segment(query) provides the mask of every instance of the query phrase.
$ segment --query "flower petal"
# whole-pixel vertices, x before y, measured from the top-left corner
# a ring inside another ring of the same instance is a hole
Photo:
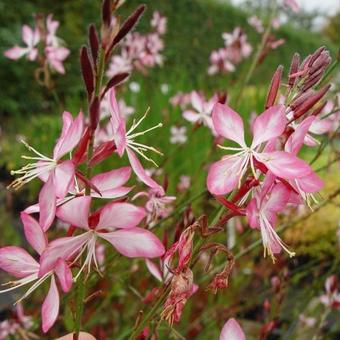
[[[217,133],[225,138],[233,141],[237,143],[241,146],[245,146],[244,135],[244,128],[242,119],[238,113],[233,110],[227,105],[223,105],[217,102],[214,106],[212,113],[212,118],[215,129]]]
[[[109,96],[111,112],[111,118],[110,120],[112,125],[114,137],[114,139],[117,149],[119,156],[122,156],[126,147],[126,125],[125,121],[120,112],[119,106],[116,99],[115,92],[114,88],[112,87],[109,91]]]
[[[20,58],[26,54],[28,53],[28,52],[27,48],[23,48],[16,45],[15,46],[5,51],[4,54],[7,58],[14,60],[16,60]]]
[[[33,29],[27,25],[23,25],[22,30],[22,39],[25,43],[28,46],[32,46],[33,40]]]
[[[248,222],[251,228],[256,229],[254,228],[259,228],[260,226],[258,215],[258,211],[256,198],[252,198],[247,206],[246,210],[246,214]]]
[[[100,228],[131,228],[136,227],[145,216],[146,214],[144,209],[129,203],[117,203],[113,202],[104,206],[100,213],[99,221],[97,225],[97,229]]]
[[[334,123],[331,119],[315,119],[311,126],[310,127],[310,132],[318,135],[323,134],[327,132],[331,131]]]
[[[82,197],[77,197],[69,201],[57,208],[56,214],[59,219],[76,227],[79,227],[84,229],[88,229],[88,220],[90,208],[91,200],[91,196],[80,196]]]
[[[282,105],[277,105],[269,108],[260,115],[256,117],[252,126],[253,138],[252,147],[254,148],[260,144],[264,142],[268,141],[273,138],[280,136],[284,131],[287,123],[287,119],[285,113],[285,107]]]
[[[220,336],[220,340],[246,340],[245,334],[244,333],[242,329],[238,323],[234,318],[230,318],[225,324],[222,329]]]
[[[156,190],[161,194],[159,195],[164,195],[164,189],[156,182],[149,176],[147,174],[145,170],[136,156],[134,152],[127,148],[127,152],[131,167],[139,179],[147,185],[152,188]]]
[[[295,155],[298,153],[302,146],[304,142],[307,133],[310,128],[310,127],[315,119],[315,116],[310,116],[302,121],[292,134],[289,137],[285,145],[285,151],[289,152]]]
[[[290,198],[290,191],[284,184],[280,183],[279,183],[274,186],[274,187],[269,193],[269,197],[263,209],[268,210],[272,212],[276,212],[281,211],[285,208]]]
[[[111,199],[123,196],[127,194],[132,188],[122,186],[128,181],[131,174],[131,167],[123,167],[118,169],[117,169],[94,176],[91,180],[91,182],[95,187],[99,189],[102,198],[111,198]],[[94,192],[92,196],[100,196]]]
[[[191,103],[194,109],[199,112],[202,112],[203,110],[204,101],[202,97],[197,91],[193,91],[191,94]]]
[[[152,261],[148,259],[146,259],[145,262],[147,267],[149,271],[157,280],[161,282],[163,281],[161,272],[159,266],[158,266]]]
[[[92,236],[92,232],[87,232],[78,236],[69,237],[65,237],[57,239],[51,242],[42,254],[40,261],[40,268],[39,275],[40,277],[44,275],[48,272],[55,268],[58,261],[58,259],[69,260],[82,248],[85,243],[89,241]]]
[[[52,327],[56,320],[58,316],[59,312],[59,293],[56,284],[54,276],[52,274],[50,287],[47,295],[43,303],[41,312],[42,314],[42,329],[44,333],[48,332],[48,330]]]
[[[298,158],[292,154],[287,152],[281,151],[277,151],[269,153],[256,154],[256,159],[265,164],[269,170],[277,176],[286,179],[291,179],[300,178],[309,175],[312,171],[311,167],[304,161]]]
[[[39,255],[43,254],[42,253],[45,249],[47,245],[47,240],[46,236],[38,222],[32,217],[26,213],[25,212],[21,212],[21,220],[24,226],[24,231],[26,239],[35,251],[36,250]]]
[[[39,217],[39,223],[43,231],[47,231],[53,222],[55,217],[56,207],[56,196],[54,183],[53,176],[50,176],[47,182],[43,186],[39,194],[39,208],[40,212]]]
[[[69,267],[63,259],[59,258],[57,262],[54,270],[59,280],[62,290],[66,293],[71,289],[73,280],[72,273],[71,269]]]
[[[98,236],[106,240],[112,244],[116,248],[118,252],[127,257],[137,257],[150,258],[159,257],[163,255],[165,251],[163,244],[160,241],[154,234],[147,230],[140,228],[133,228],[129,229],[120,230],[108,233],[98,233]]]
[[[63,112],[63,126],[62,133],[54,149],[54,159],[59,159],[72,150],[79,142],[83,134],[84,128],[84,120],[82,112],[79,113],[77,117],[73,121],[72,116],[69,112]]]
[[[209,170],[207,181],[207,187],[210,193],[217,195],[223,195],[228,193],[232,191],[237,185],[239,181],[240,176],[240,172],[242,164],[243,158],[235,157],[233,158],[221,160],[212,164]]]
[[[39,269],[39,265],[31,255],[25,250],[19,247],[13,246],[7,246],[9,247],[4,247],[0,249],[0,267],[1,269],[18,278],[22,278],[30,275],[31,274],[36,273]]]
[[[308,193],[312,193],[320,191],[323,187],[324,186],[324,182],[322,180],[315,172],[311,172],[310,174],[304,177],[296,179],[296,183],[297,182],[300,189],[304,192]]]
[[[73,183],[74,179],[75,168],[73,163],[71,160],[67,160],[58,164],[55,169],[54,174],[54,184],[57,198],[64,198],[69,190]]]

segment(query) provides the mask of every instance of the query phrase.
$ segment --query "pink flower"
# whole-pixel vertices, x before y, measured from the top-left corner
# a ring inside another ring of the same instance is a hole
[[[185,175],[181,175],[183,176],[180,176],[178,185],[177,187],[179,191],[183,191],[187,190],[190,186],[191,182],[191,180],[190,176]]]
[[[276,214],[284,209],[289,201],[291,192],[283,183],[275,183],[275,177],[269,173],[266,177],[264,182],[261,188],[256,190],[254,194],[254,198],[251,199],[247,207],[247,217],[250,227],[253,228],[259,229],[261,233],[264,250],[264,256],[270,255],[274,263],[275,259],[274,254],[280,253],[281,249],[284,249],[291,257],[296,254],[290,251],[279,237],[275,231],[276,220],[277,220]]]
[[[246,340],[245,334],[244,333],[242,329],[238,323],[234,318],[230,318],[225,324],[222,329],[220,336],[220,340]]]
[[[300,8],[300,7],[296,0],[283,0],[284,5],[290,8],[292,11],[296,13],[299,12]]]
[[[18,178],[9,186],[16,189],[27,183],[38,176],[45,183],[39,195],[40,215],[40,224],[45,232],[50,227],[54,219],[57,197],[63,199],[74,183],[75,165],[72,160],[62,160],[62,158],[73,150],[77,145],[83,134],[84,126],[83,114],[81,112],[74,120],[70,113],[65,111],[63,114],[63,126],[61,135],[55,145],[52,158],[45,156],[25,142],[23,142],[27,149],[35,154],[35,156],[22,156],[26,159],[33,161],[19,170],[13,171],[10,173],[22,175]]]
[[[326,294],[321,296],[320,295],[320,299],[321,303],[330,308],[339,308],[340,306],[340,293],[337,288],[337,278],[334,274],[326,279],[325,286]]]
[[[64,60],[67,58],[70,53],[70,50],[66,48],[61,46],[62,47],[47,46],[45,49],[46,58],[48,63],[51,68],[52,69],[61,74],[65,74],[65,69],[63,65]]]
[[[133,198],[133,200],[142,197],[147,197],[147,201],[145,205],[145,208],[147,212],[147,223],[151,223],[157,221],[157,219],[167,217],[171,213],[172,207],[167,206],[172,203],[177,198],[174,196],[165,196],[164,194],[160,194],[158,190],[150,189],[149,188],[148,192],[140,192],[136,194]]]
[[[147,111],[139,121],[134,121],[132,125],[128,131],[126,131],[126,123],[124,118],[121,114],[115,96],[115,90],[111,89],[109,93],[111,106],[111,121],[113,132],[113,138],[119,155],[121,158],[126,150],[132,169],[140,180],[150,187],[158,191],[162,194],[164,194],[164,189],[149,176],[147,174],[145,170],[142,166],[135,153],[139,154],[140,156],[156,165],[156,164],[152,159],[145,155],[145,151],[152,151],[156,153],[161,154],[157,149],[140,143],[135,141],[135,138],[157,128],[162,127],[161,123],[142,132],[134,132],[135,130],[145,118],[147,114]]]
[[[264,31],[264,29],[262,21],[255,15],[254,15],[250,17],[249,16],[248,21],[249,25],[253,27],[259,33],[263,33]]]
[[[191,95],[191,104],[194,109],[188,109],[183,112],[183,117],[190,122],[204,125],[210,128],[215,133],[211,116],[212,112],[214,106],[217,101],[217,96],[214,96],[207,101],[205,99],[202,94],[198,93],[197,91],[193,91]]]
[[[153,14],[150,24],[151,24],[151,28],[152,26],[158,33],[162,35],[166,33],[167,18],[161,15],[159,11],[154,11]]]
[[[45,333],[54,325],[59,313],[59,292],[57,286],[55,277],[57,277],[61,287],[64,292],[68,292],[71,288],[72,284],[72,272],[65,262],[59,257],[56,259],[55,266],[41,275],[41,265],[26,251],[20,247],[12,246],[0,248],[0,268],[18,279],[9,283],[13,287],[0,291],[0,293],[7,292],[30,283],[34,283],[18,301],[20,302],[27,297],[45,281],[50,279],[50,287],[47,295],[42,305],[41,314],[42,312],[42,329]],[[41,227],[35,219],[25,213],[21,213],[21,219],[23,223],[25,235],[27,240],[34,250],[41,256],[47,246],[47,239]]]
[[[178,127],[174,126],[172,126],[170,130],[171,134],[170,141],[170,143],[175,144],[183,144],[187,141],[186,130],[187,130],[185,126]]]
[[[22,39],[26,45],[26,47],[20,47],[16,45],[12,48],[6,51],[4,54],[6,57],[11,59],[16,60],[26,55],[27,55],[28,60],[33,61],[37,58],[38,54],[38,50],[36,47],[40,41],[40,33],[38,29],[38,28],[33,29],[26,25],[25,24],[22,28]]]
[[[228,59],[228,52],[226,48],[220,48],[220,49],[212,51],[210,57],[210,62],[211,64],[208,69],[208,73],[209,75],[213,75],[219,73],[219,72],[224,73],[234,72],[236,68],[234,64]]]
[[[242,120],[240,116],[228,106],[217,103],[214,107],[212,115],[213,124],[218,135],[237,143],[241,147],[229,147],[219,146],[223,149],[237,151],[237,153],[229,156],[225,156],[219,161],[213,164],[210,168],[207,180],[208,190],[215,195],[223,195],[229,193],[238,186],[249,167],[252,171],[255,178],[257,178],[255,167],[255,160],[263,164],[275,175],[281,178],[288,179],[293,179],[303,177],[309,175],[312,171],[309,165],[292,154],[287,152],[281,151],[264,152],[262,148],[263,144],[278,137],[284,132],[287,123],[284,106],[280,105],[271,107],[257,117],[254,121],[252,130],[253,134],[253,140],[249,148],[244,141],[244,129]]]
[[[50,46],[57,47],[60,45],[60,39],[56,36],[56,32],[58,29],[60,24],[59,21],[55,20],[53,20],[53,14],[49,14],[47,17],[46,22],[47,35],[46,36],[46,44]]]
[[[160,257],[164,252],[164,248],[161,242],[149,231],[136,227],[145,216],[144,208],[140,208],[128,203],[118,202],[111,202],[92,214],[90,214],[91,197],[87,196],[74,198],[57,209],[57,217],[63,221],[84,231],[82,234],[76,236],[59,238],[51,242],[42,255],[41,262],[40,275],[44,275],[54,268],[59,258],[68,261],[73,260],[73,263],[80,258],[81,254],[87,252],[85,260],[75,279],[75,281],[86,267],[89,273],[93,261],[98,271],[99,271],[96,255],[96,245],[98,239],[106,240],[114,246],[118,252],[127,257],[142,257],[147,258]],[[77,214],[73,213],[77,210]]]

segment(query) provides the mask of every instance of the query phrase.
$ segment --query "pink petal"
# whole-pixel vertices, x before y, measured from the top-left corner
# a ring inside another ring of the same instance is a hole
[[[245,146],[244,135],[244,128],[242,118],[233,110],[227,105],[223,105],[217,102],[214,106],[212,113],[212,118],[214,126],[217,133],[225,138],[233,141],[237,143],[241,146]]]
[[[193,107],[197,112],[201,112],[203,109],[204,101],[202,97],[197,91],[193,91],[191,95],[191,103]]]
[[[243,158],[235,157],[228,159],[223,159],[219,161],[212,164],[209,170],[207,181],[207,187],[210,193],[217,195],[223,195],[228,193],[232,191],[238,184],[240,176],[240,171],[242,164]]]
[[[251,228],[255,229],[260,227],[258,215],[257,200],[254,198],[252,198],[247,206],[246,210],[246,214],[248,222]]]
[[[264,210],[270,210],[271,212],[275,212],[282,211],[286,206],[290,198],[290,192],[291,192],[284,184],[280,183],[279,183],[274,186],[274,187],[269,193],[269,197],[267,203],[266,201]]]
[[[55,240],[50,243],[42,254],[40,261],[40,268],[39,275],[40,277],[44,275],[48,272],[55,268],[59,258],[66,261],[71,259],[89,240],[92,236],[92,232],[87,232],[78,236],[60,238]]]
[[[119,106],[116,99],[115,92],[114,88],[112,87],[109,91],[109,96],[111,111],[111,121],[110,119],[112,126],[114,135],[114,139],[117,149],[118,155],[122,156],[126,147],[126,130],[125,121],[123,117],[122,117],[120,113]]]
[[[311,167],[304,161],[298,158],[292,154],[282,151],[274,151],[276,152],[257,154],[256,157],[259,161],[265,164],[269,170],[279,177],[286,179],[293,179],[303,177],[309,175],[312,171]]]
[[[100,228],[131,228],[136,227],[145,216],[146,214],[144,209],[129,203],[117,203],[113,202],[104,206],[100,213],[99,221],[97,225],[97,229]]]
[[[22,39],[28,47],[33,45],[33,30],[28,26],[27,25],[23,25],[22,30]]]
[[[32,247],[40,256],[42,253],[45,249],[47,245],[47,238],[38,222],[32,217],[23,211],[21,214],[21,220],[24,226],[24,229],[25,237],[28,242]]]
[[[50,287],[47,295],[43,303],[41,312],[42,316],[42,329],[44,333],[48,332],[48,330],[52,327],[56,320],[58,316],[59,312],[59,293],[56,284],[54,276],[52,274]]]
[[[50,176],[47,182],[43,186],[39,194],[39,208],[40,212],[39,219],[39,223],[41,227],[44,231],[47,231],[53,222],[55,217],[56,207],[56,197],[53,176]]]
[[[310,127],[315,119],[315,116],[311,116],[303,120],[295,130],[289,137],[285,145],[285,151],[289,152],[295,155],[298,153],[302,146],[304,142],[307,133]]]
[[[220,340],[246,340],[245,334],[244,333],[242,329],[238,323],[234,318],[230,318],[225,324],[222,329],[220,336]]]
[[[57,198],[64,198],[72,186],[74,182],[75,167],[73,162],[70,160],[65,160],[67,161],[63,161],[56,166],[54,173],[54,184]]]
[[[23,48],[16,45],[10,49],[4,52],[4,55],[8,58],[14,60],[16,60],[20,58],[25,55],[28,51],[26,48]]]
[[[137,257],[150,258],[159,257],[163,255],[165,251],[163,244],[159,240],[154,234],[147,230],[140,228],[133,228],[129,229],[120,230],[108,233],[98,233],[98,236],[106,240],[112,244],[116,248],[118,252],[127,257]]]
[[[281,135],[284,131],[287,123],[287,119],[285,115],[285,107],[282,105],[278,105],[269,108],[260,115],[256,117],[252,126],[253,137],[253,141],[251,146],[254,148],[262,143],[270,140]]]
[[[185,110],[182,115],[183,115],[184,118],[190,122],[195,123],[200,119],[200,117],[197,113],[192,110]]]
[[[159,195],[164,195],[164,189],[156,182],[149,176],[147,174],[140,162],[133,151],[127,148],[127,152],[131,167],[139,179],[147,185],[152,188],[156,190],[161,194]]]
[[[79,142],[83,134],[84,126],[84,120],[82,112],[80,112],[73,122],[71,114],[67,112],[63,112],[63,124],[66,126],[63,126],[62,133],[55,147],[54,152],[54,159],[58,160],[71,151]]]
[[[161,272],[158,266],[152,261],[148,259],[146,259],[145,262],[147,267],[149,271],[157,280],[161,282],[163,281]]]
[[[57,262],[54,270],[59,280],[62,290],[66,293],[71,290],[73,278],[72,275],[72,271],[63,259],[59,258]]]
[[[1,269],[18,278],[23,278],[39,271],[39,265],[29,253],[25,250],[19,247],[13,246],[7,246],[9,247],[4,247],[0,249],[0,267]]]
[[[296,183],[297,182],[300,189],[304,192],[308,193],[312,193],[320,191],[323,187],[324,186],[324,182],[322,180],[315,172],[311,172],[310,174],[304,177],[296,179]]]
[[[128,180],[131,174],[131,167],[124,167],[122,168],[116,169],[108,172],[102,173],[93,177],[90,182],[97,187],[101,193],[101,198],[115,198],[123,196],[127,194],[132,188],[126,187],[122,187]],[[97,196],[99,194],[93,193],[92,197],[93,196]]]
[[[79,227],[84,229],[88,229],[88,220],[90,209],[91,197],[87,196],[80,196],[82,197],[77,197],[67,202],[61,206],[57,208],[56,216],[65,222],[70,224],[76,227]]]
[[[323,134],[332,130],[333,125],[333,121],[330,119],[315,119],[309,130],[310,132],[318,135]]]

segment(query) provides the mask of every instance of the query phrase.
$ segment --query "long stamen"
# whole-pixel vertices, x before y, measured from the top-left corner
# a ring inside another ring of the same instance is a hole
[[[33,281],[37,280],[38,276],[37,273],[35,273],[31,275],[22,279],[15,281],[11,281],[1,285],[4,285],[2,286],[9,285],[13,285],[12,287],[2,290],[0,290],[0,294],[3,293],[5,293],[14,290],[27,284]]]
[[[153,160],[145,155],[140,149],[140,148],[135,147],[132,145],[130,145],[128,146],[140,155],[145,159],[150,162],[155,166],[158,167],[158,164]]]
[[[129,130],[127,131],[126,135],[128,135],[137,128],[146,117],[148,114],[150,110],[150,108],[147,108],[146,112],[144,114],[139,120],[136,124],[135,120],[134,118],[133,123]]]
[[[138,143],[134,141],[129,141],[128,144],[131,145],[131,144],[139,148],[141,148],[146,149],[142,151],[146,151],[149,150],[154,152],[158,154],[163,156],[163,153],[155,148],[153,147],[148,146],[144,144]]]
[[[128,139],[132,139],[138,136],[143,135],[153,130],[164,126],[162,125],[164,124],[160,123],[144,131],[140,132],[130,135],[127,136]]]
[[[237,151],[244,150],[244,148],[240,147],[241,148],[235,147],[226,147],[222,145],[218,144],[217,143],[217,147],[220,147],[218,148],[226,150]]]

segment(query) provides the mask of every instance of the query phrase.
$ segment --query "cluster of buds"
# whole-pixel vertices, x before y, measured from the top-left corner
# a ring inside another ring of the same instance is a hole
[[[240,27],[236,27],[232,33],[223,33],[222,36],[224,40],[224,47],[217,50],[212,51],[210,57],[210,66],[208,69],[208,74],[213,75],[219,73],[228,73],[236,71],[236,65],[240,63],[243,60],[250,56],[252,51],[252,47],[247,40],[247,36],[244,32]]]
[[[213,108],[212,119],[216,133],[225,139],[235,142],[238,146],[228,146],[218,145],[223,150],[231,151],[235,153],[225,155],[221,160],[211,165],[207,180],[208,189],[230,212],[222,219],[223,223],[235,216],[246,216],[250,227],[260,230],[264,248],[264,255],[268,255],[274,260],[274,254],[278,254],[283,248],[290,256],[294,256],[294,252],[290,251],[275,231],[278,213],[284,211],[289,204],[297,206],[306,202],[308,206],[317,201],[313,194],[319,191],[323,186],[323,182],[307,162],[297,157],[302,146],[308,138],[310,129],[317,120],[320,109],[323,105],[321,101],[330,88],[329,84],[319,90],[315,90],[330,61],[328,52],[321,48],[308,58],[300,65],[297,56],[294,56],[288,80],[288,87],[284,104],[277,104],[278,94],[280,88],[283,69],[281,65],[274,74],[267,97],[265,111],[254,119],[251,128],[254,139],[250,145],[246,143],[244,138],[245,134],[242,118],[230,106],[217,103]],[[228,193],[229,197],[225,198]]]
[[[107,74],[108,77],[112,77],[118,73],[127,72],[131,72],[134,68],[145,74],[147,68],[152,68],[156,66],[162,66],[163,62],[163,57],[161,53],[164,48],[163,36],[166,32],[167,19],[161,15],[158,11],[154,12],[150,23],[152,30],[150,33],[144,35],[137,32],[129,33],[121,44],[121,53],[112,57]]]
[[[104,72],[112,53],[112,49],[131,31],[144,11],[144,6],[140,6],[120,27],[112,26],[111,15],[118,5],[117,1],[104,0],[101,33],[100,39],[94,24],[89,27],[89,46],[82,47],[80,55],[81,69],[88,96],[89,117],[86,121],[81,111],[75,119],[68,111],[62,114],[63,125],[61,133],[54,147],[53,156],[46,156],[25,142],[25,147],[35,155],[22,157],[31,161],[20,170],[12,171],[12,175],[20,175],[9,187],[16,189],[37,177],[43,184],[39,194],[38,202],[20,213],[26,239],[38,256],[33,257],[25,249],[15,246],[8,246],[0,249],[0,268],[18,279],[8,283],[10,287],[0,292],[4,293],[23,286],[31,285],[19,301],[26,298],[45,282],[49,281],[49,289],[41,308],[43,332],[47,332],[57,320],[59,314],[60,292],[68,293],[79,277],[85,281],[93,268],[100,273],[105,266],[101,266],[102,243],[113,246],[118,253],[129,258],[153,258],[163,256],[165,247],[153,233],[140,225],[147,215],[145,209],[129,202],[128,194],[135,188],[125,186],[133,171],[140,180],[160,196],[165,195],[164,189],[148,175],[137,156],[153,161],[146,155],[147,151],[158,151],[152,147],[137,142],[136,138],[160,125],[141,132],[135,131],[146,116],[146,113],[128,129],[124,117],[121,113],[115,95],[115,87],[128,77],[128,73],[119,73],[112,77],[106,84],[102,84]],[[112,135],[110,140],[94,145],[98,128],[101,101],[107,93],[110,103],[110,123],[112,127]],[[121,158],[125,152],[128,156],[129,164],[123,167],[92,175],[96,165],[109,157]],[[64,236],[55,238],[53,227],[60,220],[67,226]]]
[[[63,40],[56,36],[56,33],[60,25],[59,21],[54,20],[52,14],[50,14],[46,17],[40,13],[35,16],[35,25],[34,29],[26,25],[22,26],[22,39],[26,46],[22,47],[16,45],[4,53],[5,56],[10,59],[15,60],[25,56],[29,61],[38,61],[39,67],[36,71],[36,78],[38,82],[44,85],[48,88],[52,86],[50,78],[50,70],[63,74],[65,73],[65,69],[63,63],[70,53],[70,50],[63,46],[64,44]]]

